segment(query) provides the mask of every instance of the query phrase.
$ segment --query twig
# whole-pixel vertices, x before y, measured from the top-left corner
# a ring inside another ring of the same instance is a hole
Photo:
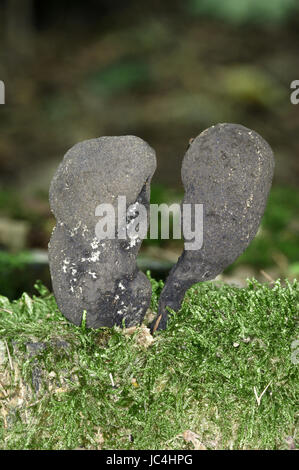
[[[13,312],[5,308],[2,308],[1,306],[0,310],[10,314],[13,314]]]
[[[263,396],[267,390],[270,385],[272,381],[269,382],[269,383],[263,391],[260,396],[258,396],[257,391],[255,385],[253,388],[256,400],[257,400],[258,406],[260,406],[261,400]]]
[[[109,373],[110,380],[113,388],[114,386],[115,388],[115,384],[113,378],[112,373]]]
[[[153,330],[153,334],[154,334],[158,327],[162,317],[162,314],[160,314],[155,323]]]
[[[7,342],[8,341],[4,340],[6,346],[8,357],[11,370],[14,370],[12,361],[10,353]]]
[[[274,279],[267,273],[263,270],[260,270],[260,272],[269,282],[274,283],[275,283]]]

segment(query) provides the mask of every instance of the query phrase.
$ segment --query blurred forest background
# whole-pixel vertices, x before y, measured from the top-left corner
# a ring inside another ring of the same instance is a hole
[[[49,210],[48,191],[50,181],[65,152],[78,141],[105,135],[135,134],[146,140],[157,152],[158,168],[153,180],[152,202],[178,202],[182,195],[180,176],[181,162],[190,138],[217,122],[237,122],[254,129],[268,141],[274,150],[276,161],[275,179],[262,225],[256,238],[245,253],[223,274],[222,279],[242,285],[247,276],[266,281],[279,277],[295,278],[299,273],[298,249],[299,235],[298,207],[299,203],[298,177],[299,173],[299,107],[290,103],[290,83],[299,77],[299,2],[295,0],[171,0],[144,2],[137,0],[87,0],[83,1],[0,0],[0,78],[6,84],[6,104],[0,107],[0,293],[14,299],[25,290],[30,292],[37,277],[50,284],[47,262],[47,244],[55,221]],[[154,276],[162,278],[181,252],[182,242],[159,241],[143,243],[139,262],[143,269],[151,269]]]

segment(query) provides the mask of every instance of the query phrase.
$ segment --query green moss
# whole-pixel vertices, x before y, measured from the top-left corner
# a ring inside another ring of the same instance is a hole
[[[26,267],[28,270],[28,264],[31,260],[32,257],[29,252],[20,252],[16,254],[5,252],[0,250],[0,285],[1,293],[10,298],[13,298],[16,294],[16,293],[20,294],[19,288],[24,282],[26,278]]]
[[[4,297],[0,298],[0,341],[10,349],[10,361],[4,358],[0,372],[1,388],[0,447],[8,449],[68,449],[77,448],[130,449],[186,449],[194,447],[182,438],[183,431],[190,430],[197,434],[201,443],[208,448],[236,448],[281,449],[289,447],[286,440],[295,435],[296,417],[296,395],[298,391],[298,367],[291,358],[293,341],[298,338],[298,309],[299,291],[297,282],[281,284],[278,280],[272,288],[252,280],[242,289],[210,283],[198,284],[188,291],[181,312],[171,314],[167,330],[158,333],[150,346],[146,348],[140,330],[130,335],[117,328],[94,330],[75,326],[67,322],[58,310],[53,296],[42,285],[37,286],[41,295],[31,298],[25,293],[18,301],[10,302]],[[42,342],[47,345],[35,355],[28,355],[28,342]],[[155,311],[162,284],[151,280],[154,289],[152,307]],[[32,379],[40,380],[40,391],[33,391]],[[54,346],[58,339],[69,347]],[[258,405],[254,389],[259,397],[268,386]]]

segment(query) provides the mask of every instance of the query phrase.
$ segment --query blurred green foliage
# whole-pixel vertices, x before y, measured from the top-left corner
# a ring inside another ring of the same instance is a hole
[[[292,272],[296,271],[296,266],[298,265],[299,253],[299,221],[298,217],[299,197],[299,191],[294,188],[282,187],[273,187],[270,193],[265,213],[261,223],[261,227],[256,237],[244,253],[231,268],[236,264],[249,264],[261,268],[267,267],[272,265],[278,261],[282,264],[288,265]]]
[[[34,24],[30,26],[35,45],[34,60],[17,60],[16,51],[5,36],[5,31],[0,31],[0,38],[7,57],[0,64],[0,77],[7,82],[7,101],[13,105],[1,107],[0,183],[17,187],[19,178],[28,191],[37,187],[48,188],[55,164],[74,143],[101,135],[137,135],[147,140],[157,153],[159,163],[156,180],[170,186],[178,185],[181,159],[189,139],[217,122],[237,122],[258,131],[273,147],[276,157],[276,184],[293,184],[298,172],[298,142],[295,131],[298,127],[298,114],[289,99],[291,81],[295,79],[298,68],[298,19],[296,3],[292,0],[226,0],[196,0],[160,5],[149,15],[150,5],[138,6],[135,0],[136,10],[130,2],[119,8],[107,1],[107,14],[93,16],[98,27],[92,28],[83,19],[79,29],[64,25],[62,35],[52,25],[41,34]],[[82,16],[88,10],[90,14],[100,5],[88,7],[89,2],[79,5],[76,12]],[[274,18],[291,20],[286,24],[272,24]],[[243,23],[256,21],[260,23],[257,27],[247,27]],[[71,24],[74,11],[69,6],[68,17]],[[58,11],[63,7],[56,2],[51,8]],[[44,2],[45,18],[50,7]],[[185,8],[191,5],[191,13]]]
[[[0,289],[1,295],[4,295],[11,299],[13,299],[21,295],[24,286],[27,286],[26,281],[26,274],[28,271],[28,264],[31,260],[31,256],[29,252],[21,252],[16,254],[12,254],[4,251],[0,251]]]
[[[189,7],[192,14],[205,15],[218,19],[237,24],[252,23],[260,24],[271,23],[281,23],[285,21],[298,10],[298,2],[294,0],[212,0],[190,0]]]
[[[108,96],[124,90],[128,90],[133,87],[135,87],[144,82],[146,82],[149,76],[149,71],[145,62],[129,61],[123,61],[117,62],[103,69],[101,68],[98,70],[93,72],[90,77],[86,79],[86,87],[96,95],[104,96]]]
[[[24,214],[24,209],[22,206],[22,204],[15,191],[8,189],[4,190],[0,188],[0,211],[1,215],[9,216],[13,219],[23,218]]]
[[[253,105],[275,112],[276,108],[279,104],[288,100],[288,91],[280,86],[282,85],[273,79],[273,76],[255,65],[249,65],[239,64],[237,65],[233,65],[222,71],[222,92],[234,103],[242,102],[244,106]]]

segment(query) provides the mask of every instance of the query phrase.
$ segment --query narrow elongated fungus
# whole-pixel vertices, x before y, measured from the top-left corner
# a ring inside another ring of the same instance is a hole
[[[198,250],[188,249],[188,241],[185,239],[185,248],[176,265],[172,268],[160,297],[158,315],[158,320],[153,324],[153,328],[165,329],[167,323],[168,307],[176,311],[180,309],[185,293],[194,283],[213,279],[237,259],[247,247],[256,234],[265,209],[274,171],[274,160],[272,150],[265,140],[255,132],[241,125],[223,123],[213,126],[203,132],[191,142],[183,160],[181,174],[185,192],[182,204],[191,204],[192,214],[190,231],[202,229],[203,244]],[[201,229],[195,226],[195,204],[203,204],[203,223]]]

